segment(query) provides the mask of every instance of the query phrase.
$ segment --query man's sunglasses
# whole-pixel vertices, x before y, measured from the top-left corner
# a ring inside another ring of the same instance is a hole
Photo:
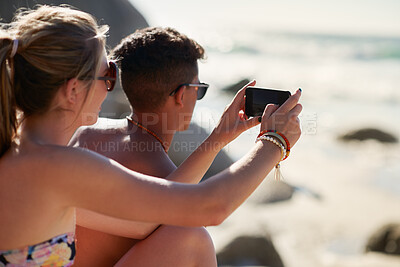
[[[184,86],[195,87],[197,92],[197,100],[201,100],[205,95],[207,91],[208,87],[209,89],[209,84],[204,83],[194,84],[189,83],[185,83],[180,85],[168,95],[173,96],[180,88]]]
[[[112,61],[109,61],[108,64],[109,66],[106,75],[102,77],[98,77],[95,79],[99,80],[103,80],[105,82],[107,89],[108,92],[110,92],[114,89],[117,79],[118,68],[116,63]]]

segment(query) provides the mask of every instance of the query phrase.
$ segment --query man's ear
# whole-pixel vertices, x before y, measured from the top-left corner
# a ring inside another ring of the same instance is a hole
[[[185,106],[184,105],[184,101],[183,100],[185,96],[185,86],[181,86],[178,90],[174,95],[175,103],[181,107]]]
[[[78,80],[75,78],[68,80],[61,90],[63,90],[63,94],[68,104],[75,104],[78,100]]]

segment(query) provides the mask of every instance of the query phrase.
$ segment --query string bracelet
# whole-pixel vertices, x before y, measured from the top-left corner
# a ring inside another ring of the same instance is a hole
[[[290,148],[291,148],[289,140],[287,139],[285,135],[279,132],[277,132],[275,133],[282,137],[285,141],[287,145],[287,150],[291,151],[290,150]]]

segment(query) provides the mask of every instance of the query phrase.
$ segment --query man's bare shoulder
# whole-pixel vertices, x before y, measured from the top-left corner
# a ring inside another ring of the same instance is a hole
[[[118,138],[122,138],[125,133],[126,126],[127,124],[126,120],[120,119],[99,118],[96,124],[89,126],[83,126],[77,129],[72,138],[69,144],[70,146],[81,147],[96,151],[96,145],[100,143],[112,141],[115,142]]]
[[[164,177],[175,170],[176,166],[164,151],[161,145],[155,144],[152,135],[146,138],[136,135],[136,132],[128,132],[127,127],[127,120],[123,119],[117,119],[99,118],[98,122],[91,126],[84,126],[79,128],[75,133],[69,144],[70,146],[79,147],[91,150],[116,161],[128,168],[146,174],[160,177]]]
[[[110,157],[123,165],[128,168],[141,173],[158,177],[165,177],[167,176],[176,169],[176,166],[169,157],[164,151],[160,151],[144,150],[139,147],[127,147],[120,149],[121,150]],[[131,144],[135,146],[135,142]]]

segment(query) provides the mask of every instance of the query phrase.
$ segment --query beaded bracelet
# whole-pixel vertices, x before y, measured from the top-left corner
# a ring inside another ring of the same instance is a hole
[[[284,160],[289,156],[290,152],[290,144],[286,136],[279,132],[271,130],[266,130],[268,131],[262,131],[258,136],[258,137],[263,136],[272,136],[278,139],[283,144],[285,148],[287,153],[286,152],[286,157],[281,160]]]
[[[275,166],[275,176],[274,174],[275,180],[281,180],[281,177],[283,177],[280,170],[280,162],[285,158],[287,158],[287,152],[284,146],[279,139],[277,139],[271,136],[261,135],[263,136],[259,136],[256,140],[256,142],[261,140],[265,140],[273,143],[279,147],[281,151],[281,158]]]
[[[287,139],[284,135],[279,133],[280,132],[268,132],[264,134],[267,136],[272,136],[278,138],[285,146],[285,148],[287,152],[285,158],[281,159],[284,160],[289,156],[290,152],[290,145]]]
[[[279,147],[281,151],[281,157],[280,161],[282,161],[286,156],[286,150],[283,144],[278,140],[273,137],[269,136],[266,136],[265,135],[258,137],[256,140],[256,142],[262,140],[264,140],[269,141],[273,143]]]

